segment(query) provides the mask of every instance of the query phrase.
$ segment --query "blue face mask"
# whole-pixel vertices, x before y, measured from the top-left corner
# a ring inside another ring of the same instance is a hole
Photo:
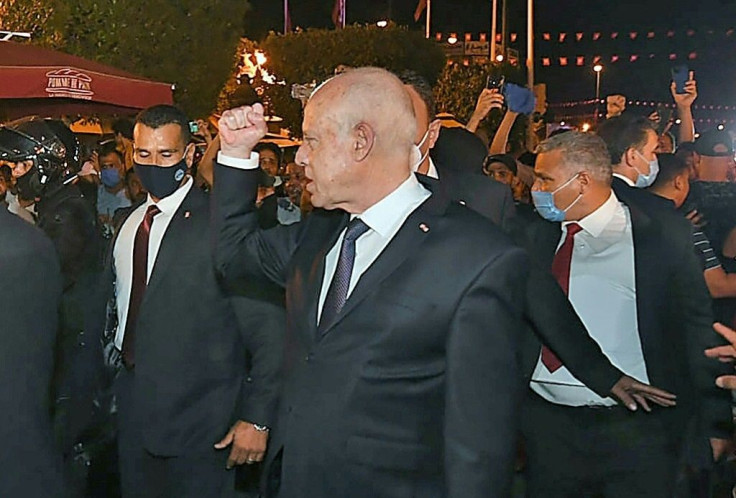
[[[653,184],[657,176],[659,169],[658,159],[655,154],[655,159],[651,161],[648,161],[649,165],[649,174],[645,175],[634,166],[638,174],[637,181],[636,179],[635,186],[638,188],[647,188]],[[642,153],[637,150],[636,152],[642,159],[647,160]]]
[[[554,199],[554,195],[559,191],[567,186],[578,177],[578,173],[552,192],[540,191],[531,190],[532,199],[537,212],[544,218],[552,222],[561,222],[565,220],[566,212],[576,204],[582,196],[582,193],[565,209],[559,209],[555,204]]]
[[[100,173],[100,177],[101,181],[105,186],[110,188],[115,187],[119,185],[121,180],[119,172],[116,168],[110,168],[106,169],[102,169]]]

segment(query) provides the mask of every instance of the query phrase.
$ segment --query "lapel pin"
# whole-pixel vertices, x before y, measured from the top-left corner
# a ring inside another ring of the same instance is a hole
[[[425,233],[429,232],[430,229],[429,228],[425,223],[420,223],[419,228]]]
[[[466,202],[464,200],[460,200],[458,201],[460,205],[466,206]]]
[[[185,211],[184,215],[184,219],[185,218],[187,219],[191,217],[191,212],[189,211]]]

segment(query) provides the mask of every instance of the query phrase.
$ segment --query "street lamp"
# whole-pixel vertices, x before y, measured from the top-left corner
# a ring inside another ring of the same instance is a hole
[[[383,28],[387,27],[388,23],[386,20],[381,20],[377,22],[377,26],[381,28]]]
[[[595,100],[596,98],[595,105],[595,115],[594,120],[597,125],[599,112],[600,94],[600,83],[601,73],[603,69],[603,64],[597,63],[593,66],[593,70],[596,74],[596,89]]]
[[[452,45],[456,44],[458,40],[457,37],[458,36],[454,33],[452,33],[448,39],[448,43]]]

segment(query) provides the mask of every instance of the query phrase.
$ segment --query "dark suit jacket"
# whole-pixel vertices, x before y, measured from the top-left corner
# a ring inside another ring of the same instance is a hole
[[[250,301],[246,298],[228,296],[218,283],[212,263],[209,204],[208,195],[193,187],[174,216],[164,235],[140,310],[136,332],[135,356],[136,360],[133,394],[133,418],[127,422],[141,427],[144,447],[154,455],[173,456],[187,452],[208,450],[226,434],[231,424],[237,419],[272,426],[277,401],[279,372],[283,340],[278,330],[271,331],[250,322]],[[246,350],[253,354],[253,369],[247,372]],[[114,278],[110,264],[110,280]],[[108,286],[112,293],[112,280]]]
[[[709,296],[693,247],[686,220],[676,218],[647,199],[651,194],[627,186],[616,190],[616,195],[630,210],[633,228],[638,322],[639,333],[650,383],[678,395],[677,407],[657,411],[673,432],[680,435],[687,420],[696,412],[701,416],[701,434],[710,437],[727,437],[730,423],[730,393],[717,388],[713,380],[724,372],[724,368],[717,362],[704,357],[703,350],[723,343],[713,330]],[[547,268],[551,266],[561,234],[560,224],[541,220],[528,228],[526,241],[529,252],[538,263]]]
[[[56,451],[52,436],[49,400],[61,289],[60,268],[53,245],[39,230],[4,209],[0,209],[0,300],[4,314],[0,322],[0,439],[0,497],[31,497],[35,498],[64,496],[60,456]]]
[[[528,384],[539,357],[540,340],[555,352],[573,374],[599,395],[603,397],[609,396],[611,388],[624,374],[611,364],[598,345],[590,336],[569,302],[548,269],[533,262],[528,267],[529,279],[526,289],[524,320],[533,333],[525,334],[523,342],[522,371],[524,380]],[[510,188],[483,175],[464,173],[457,168],[451,168],[435,163],[438,172],[440,187],[449,198],[463,204],[492,221],[516,237],[523,233],[524,226],[529,223],[530,216],[517,216]],[[538,215],[531,213],[533,220],[539,219]]]
[[[287,330],[284,392],[267,459],[268,475],[278,474],[276,455],[282,453],[281,497],[507,497],[515,435],[517,402],[522,389],[516,352],[524,287],[526,258],[521,250],[513,246],[497,227],[475,213],[435,193],[409,217],[390,244],[363,275],[335,321],[318,336],[316,319],[325,258],[349,219],[345,212],[316,210],[303,222],[260,232],[254,208],[258,172],[217,166],[215,195],[219,228],[215,264],[226,281],[246,276],[269,279],[287,288]]]

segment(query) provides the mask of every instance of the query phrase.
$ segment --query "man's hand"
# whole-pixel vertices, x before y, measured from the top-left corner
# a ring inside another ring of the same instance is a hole
[[[502,109],[504,102],[504,96],[497,89],[483,89],[478,98],[476,106],[473,114],[480,120],[484,119],[493,108]]]
[[[704,219],[704,216],[695,209],[687,213],[686,217],[692,224],[694,227],[701,228],[707,225],[708,222]]]
[[[637,411],[637,403],[643,407],[647,412],[651,411],[648,401],[655,403],[660,406],[665,407],[676,406],[676,395],[655,387],[641,383],[628,376],[622,376],[616,384],[611,388],[611,393],[623,403],[630,411]]]
[[[230,157],[244,159],[249,159],[251,152],[256,145],[267,133],[267,126],[264,116],[264,108],[259,102],[251,106],[245,106],[225,111],[219,120],[219,128],[222,153]]]
[[[200,137],[205,140],[206,144],[210,144],[213,138],[211,132],[210,132],[208,123],[201,119],[198,119],[196,122],[198,127],[198,131],[193,135]]]
[[[690,108],[697,97],[697,84],[694,78],[694,72],[690,71],[688,80],[685,84],[684,89],[686,93],[682,94],[678,94],[676,91],[676,82],[671,82],[671,93],[678,108]]]
[[[724,456],[728,453],[733,452],[733,445],[732,441],[728,439],[724,439],[710,438],[710,444],[712,449],[714,461],[718,461]]]
[[[719,323],[714,323],[713,327],[715,331],[725,338],[731,344],[707,349],[704,354],[710,358],[714,358],[725,363],[730,363],[736,360],[736,331]],[[717,377],[716,382],[717,386],[725,389],[736,390],[736,375],[726,375]]]
[[[268,432],[257,431],[252,423],[239,420],[233,426],[224,438],[219,442],[214,445],[215,449],[223,449],[232,444],[231,451],[227,461],[226,467],[229,471],[236,465],[241,465],[244,463],[251,464],[262,461],[266,450],[268,436]]]

